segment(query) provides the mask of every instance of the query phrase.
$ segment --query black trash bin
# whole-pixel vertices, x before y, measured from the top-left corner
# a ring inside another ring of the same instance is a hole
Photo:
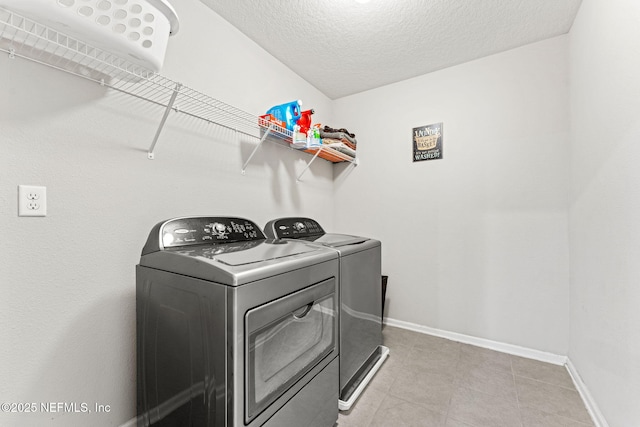
[[[381,279],[382,289],[382,322],[384,322],[384,311],[386,294],[386,290],[387,286],[388,276],[384,275],[382,275],[382,281]]]

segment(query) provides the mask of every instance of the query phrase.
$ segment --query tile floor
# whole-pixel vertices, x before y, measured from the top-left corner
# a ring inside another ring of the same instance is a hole
[[[350,411],[340,413],[336,427],[393,427],[410,426],[441,427],[585,427],[594,425],[565,367],[532,360],[385,325],[383,330],[384,342],[390,349],[390,356]]]

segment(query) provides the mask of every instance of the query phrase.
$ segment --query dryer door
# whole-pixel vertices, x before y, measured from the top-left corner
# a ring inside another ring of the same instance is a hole
[[[248,311],[245,316],[245,422],[248,423],[259,414],[322,360],[336,349],[337,296],[335,290],[335,279],[332,278]]]

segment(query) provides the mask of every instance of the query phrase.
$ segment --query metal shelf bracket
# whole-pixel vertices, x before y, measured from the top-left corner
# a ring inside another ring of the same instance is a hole
[[[170,99],[165,109],[165,111],[148,152],[148,159],[153,160],[154,158],[154,149],[163,128],[177,96],[182,86],[181,82],[176,84]],[[177,106],[175,111],[178,111]]]
[[[270,125],[265,131],[259,142],[253,150],[248,158],[245,163],[244,163],[241,171],[242,175],[246,175],[246,168],[253,157],[257,151],[261,146],[268,136],[273,128],[274,128],[274,125]]]
[[[301,172],[297,178],[296,182],[301,182],[301,178],[304,173],[310,168],[311,164],[315,161],[319,154],[323,151],[324,147],[321,147],[320,149],[316,151],[316,152],[312,158]]]
[[[334,154],[338,154],[341,152],[332,151],[334,147],[330,144],[328,145],[324,145],[319,148],[315,153],[312,158],[298,176],[297,178],[297,182],[301,182],[301,179],[304,174],[311,166],[311,165],[322,152],[322,151],[329,152]],[[356,157],[348,160],[344,157],[343,160],[348,161],[353,167],[358,166],[360,160]]]

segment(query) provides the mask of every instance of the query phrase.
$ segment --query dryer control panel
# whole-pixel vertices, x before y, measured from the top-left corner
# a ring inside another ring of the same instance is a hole
[[[289,218],[283,218],[271,221],[265,226],[265,234],[270,238],[283,238],[302,239],[316,237],[326,234],[319,223],[312,219],[300,217],[291,217]]]
[[[185,217],[167,220],[156,225],[151,231],[142,253],[143,255],[148,253],[170,248],[207,244],[219,244],[265,240],[265,235],[255,223],[247,219],[234,217]]]

